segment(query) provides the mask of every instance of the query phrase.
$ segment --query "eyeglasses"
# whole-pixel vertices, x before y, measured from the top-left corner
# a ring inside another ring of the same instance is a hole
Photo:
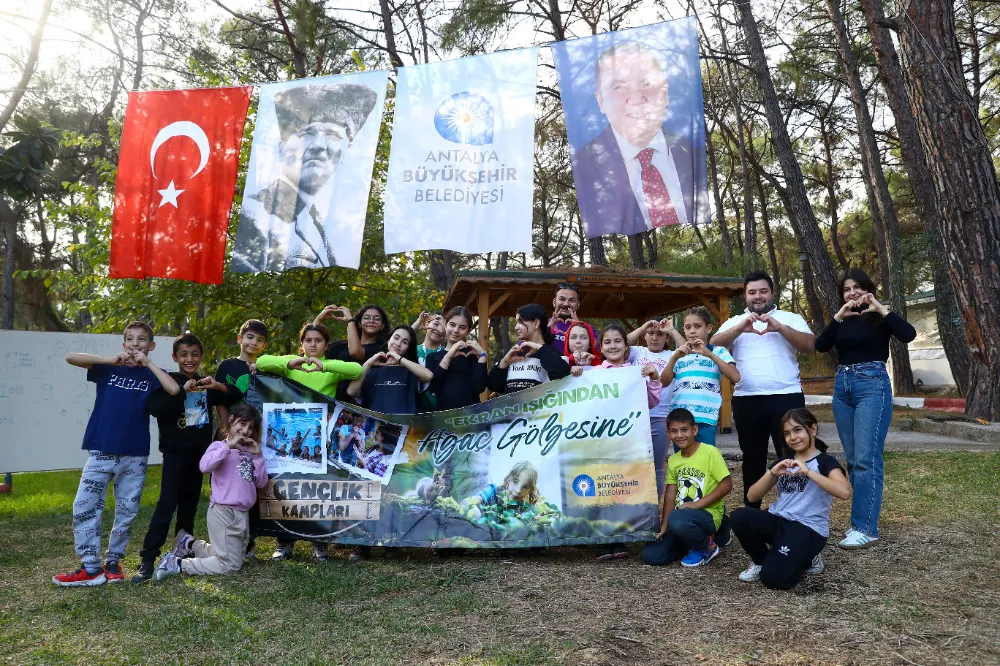
[[[364,315],[360,321],[364,323],[366,322],[375,323],[381,322],[381,317],[378,315]]]
[[[557,284],[557,290],[561,290],[566,289],[572,290],[577,293],[579,293],[579,289],[577,285],[570,283],[565,282]]]

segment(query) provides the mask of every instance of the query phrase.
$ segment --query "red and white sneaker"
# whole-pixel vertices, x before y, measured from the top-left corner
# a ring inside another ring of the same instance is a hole
[[[124,582],[125,576],[117,561],[112,560],[106,563],[104,569],[105,578],[107,583],[115,583]]]
[[[89,574],[82,565],[78,570],[71,573],[57,575],[52,578],[52,582],[57,585],[64,587],[97,586],[105,583],[107,579],[103,568],[94,574]]]

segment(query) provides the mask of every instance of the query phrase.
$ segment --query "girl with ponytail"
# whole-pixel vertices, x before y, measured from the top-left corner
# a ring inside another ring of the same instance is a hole
[[[821,553],[829,536],[829,516],[834,496],[847,501],[851,495],[851,489],[845,474],[836,459],[827,453],[827,446],[818,436],[818,421],[808,409],[796,408],[786,412],[781,421],[788,458],[776,462],[765,475],[747,490],[747,500],[759,503],[774,486],[778,486],[778,498],[765,510],[749,507],[737,508],[731,515],[732,530],[753,562],[739,577],[744,582],[760,581],[770,589],[792,589],[805,574],[819,574],[824,568]]]

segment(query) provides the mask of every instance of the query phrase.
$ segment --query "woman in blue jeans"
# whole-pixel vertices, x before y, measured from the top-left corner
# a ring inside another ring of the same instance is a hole
[[[838,545],[845,549],[865,548],[879,542],[878,525],[883,496],[883,449],[892,415],[892,391],[886,365],[889,355],[890,338],[894,336],[903,343],[910,343],[916,336],[916,330],[898,315],[890,311],[875,298],[875,284],[866,273],[856,268],[847,270],[839,282],[843,305],[815,342],[816,352],[826,352],[836,348],[840,357],[833,399],[833,413],[846,458],[849,479],[853,489],[851,519],[851,527]]]

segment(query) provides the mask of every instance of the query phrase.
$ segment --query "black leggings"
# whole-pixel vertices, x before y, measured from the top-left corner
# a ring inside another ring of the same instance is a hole
[[[169,528],[176,511],[175,533],[182,529],[194,535],[194,523],[203,483],[203,476],[199,464],[205,449],[200,448],[186,453],[163,453],[163,460],[160,492],[149,527],[144,538],[140,556],[144,560],[156,560],[169,535]]]
[[[731,513],[732,530],[754,563],[761,566],[760,581],[768,588],[786,590],[793,588],[799,582],[812,561],[824,548],[827,538],[801,523],[789,520],[760,509],[742,506]]]
[[[733,414],[738,436],[739,445],[743,456],[742,468],[744,488],[744,502],[745,506],[760,507],[760,502],[749,502],[745,492],[765,474],[767,468],[768,440],[772,438],[777,458],[784,458],[784,440],[780,420],[789,409],[805,406],[804,395],[800,393],[747,396],[734,397],[732,401]]]

